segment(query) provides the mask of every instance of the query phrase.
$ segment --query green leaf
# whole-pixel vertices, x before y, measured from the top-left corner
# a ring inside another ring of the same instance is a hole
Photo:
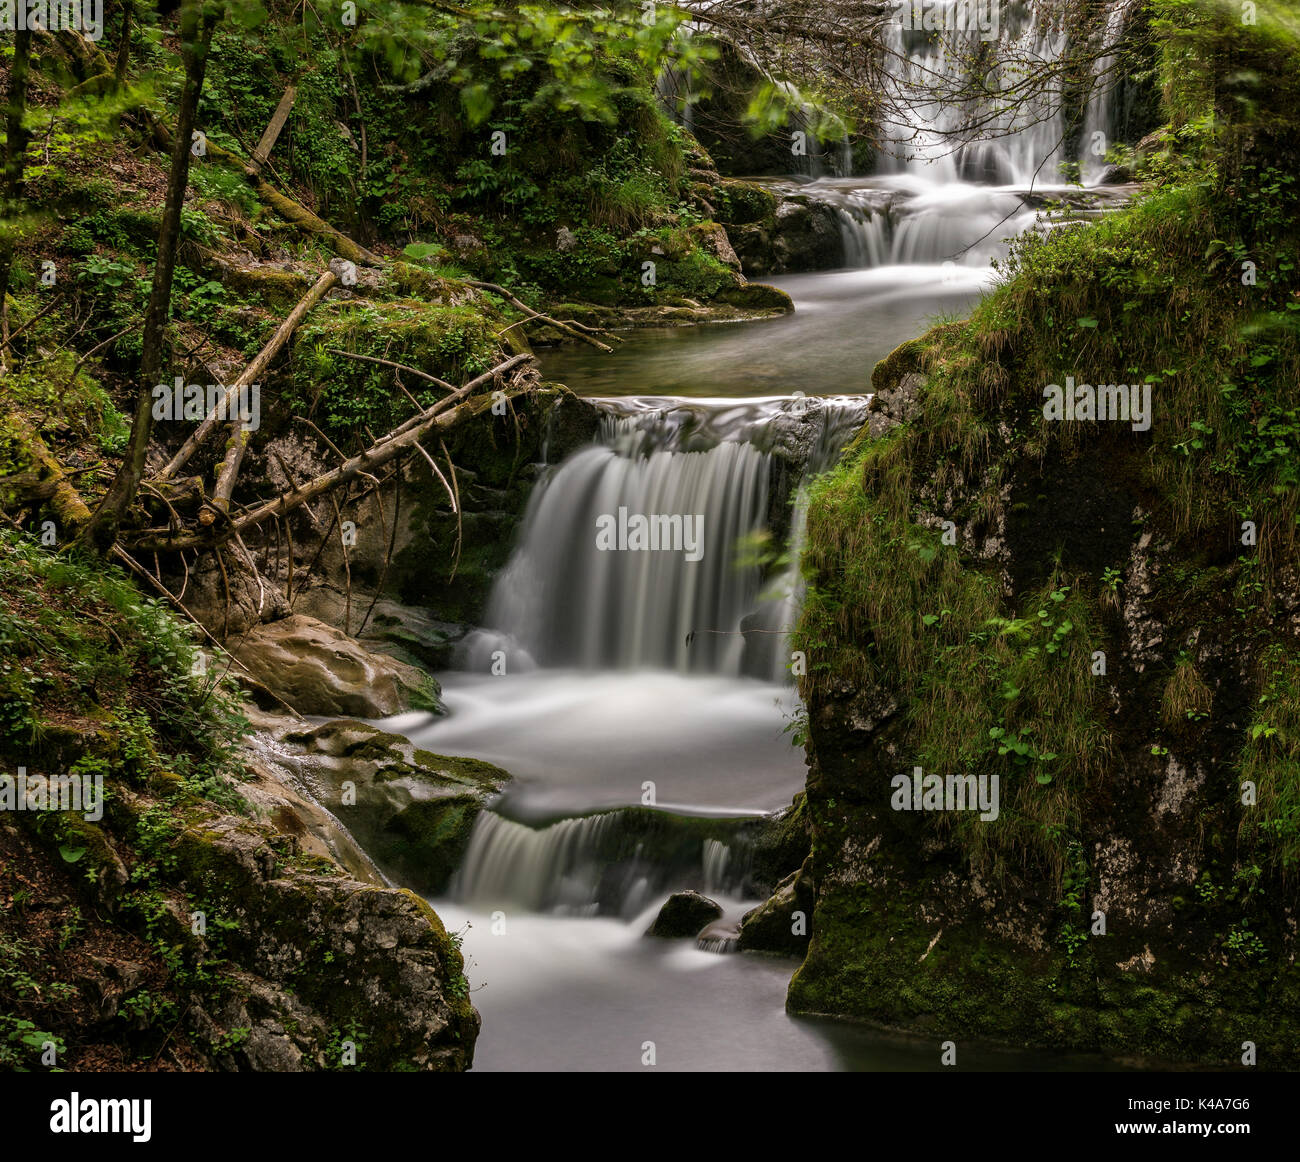
[[[478,83],[468,86],[461,91],[461,101],[471,125],[476,126],[483,123],[489,115],[493,107],[493,99],[487,84]]]
[[[59,852],[64,861],[68,863],[76,863],[85,855],[86,847],[74,847],[68,844],[64,844],[59,846]]]

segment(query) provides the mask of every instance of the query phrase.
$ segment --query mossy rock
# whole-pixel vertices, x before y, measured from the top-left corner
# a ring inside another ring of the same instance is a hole
[[[478,759],[443,755],[417,748],[403,736],[381,731],[361,721],[340,718],[308,730],[287,731],[282,740],[303,753],[290,760],[324,805],[340,819],[375,862],[402,884],[429,895],[441,893],[462,858],[477,814],[507,783],[511,775],[495,765]]]
[[[724,302],[734,306],[750,310],[777,311],[784,313],[789,313],[795,310],[793,301],[787,292],[768,284],[756,283],[747,283],[743,286],[730,288],[722,291],[719,296]]]
[[[736,179],[725,179],[716,191],[719,218],[727,227],[769,222],[774,217],[777,201],[773,193],[760,184]]]

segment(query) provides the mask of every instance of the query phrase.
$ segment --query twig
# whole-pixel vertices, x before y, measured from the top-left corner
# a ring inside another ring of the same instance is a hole
[[[351,359],[378,364],[415,375],[449,391],[457,390],[453,385],[420,369],[414,367],[378,357],[365,355],[334,348],[326,348],[330,353],[337,354]]]
[[[459,561],[463,540],[463,518],[459,498],[458,482],[454,464],[443,439],[440,435],[439,442],[441,450],[447,462],[452,482],[454,495],[453,500],[453,509],[457,516],[457,536],[449,581],[454,580],[458,569]]]

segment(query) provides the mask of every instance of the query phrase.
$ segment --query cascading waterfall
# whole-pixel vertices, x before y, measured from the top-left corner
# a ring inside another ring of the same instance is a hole
[[[801,479],[826,469],[865,419],[865,398],[722,401],[640,399],[600,401],[606,412],[599,441],[568,456],[533,489],[517,548],[492,589],[486,629],[467,638],[461,658],[467,669],[482,673],[503,656],[507,673],[561,669],[598,672],[648,670],[788,682],[787,636],[797,615],[801,581],[798,568],[806,500]],[[690,882],[710,892],[740,894],[749,868],[731,843],[710,837],[692,844],[641,842],[625,811],[614,810],[533,827],[489,810],[479,815],[451,893],[456,900],[485,908],[512,906],[563,915],[634,914],[666,887]],[[597,546],[598,522],[622,509],[637,514],[703,517],[699,559],[682,550],[605,551]],[[774,504],[789,496],[788,561],[765,578],[760,562],[745,557],[767,531]]]
[[[987,85],[1007,94],[1038,62],[1056,62],[1068,45],[1063,12],[1040,4],[996,1],[998,39],[988,41],[969,15],[981,7],[966,0],[929,0],[924,8],[939,11],[942,34],[905,28],[901,18],[886,22],[882,29],[886,49],[895,65],[889,72],[892,104],[902,111],[902,121],[885,126],[892,144],[881,164],[882,171],[921,173],[934,180],[1024,185],[1055,181],[1055,163],[1064,159],[1060,88],[1050,85],[1023,100],[1001,99],[1007,108],[996,108],[998,100],[958,102],[945,99],[945,93],[959,91],[973,70],[983,69]],[[938,91],[939,96],[929,101],[924,95]]]
[[[440,913],[465,936],[466,966],[485,1020],[475,1068],[634,1068],[647,1035],[675,1065],[735,1068],[738,1062],[785,1069],[831,1032],[786,1021],[781,1000],[791,967],[765,957],[700,955],[736,951],[741,920],[791,868],[773,866],[769,813],[786,809],[805,779],[802,758],[783,729],[799,709],[786,672],[803,587],[799,563],[811,478],[829,466],[865,421],[868,397],[799,398],[792,389],[866,391],[872,365],[942,310],[960,310],[986,278],[989,261],[1038,215],[1029,186],[1058,184],[1060,118],[1020,128],[1004,118],[1005,136],[958,149],[933,127],[963,129],[973,111],[920,106],[894,136],[898,144],[917,128],[906,158],[870,178],[765,179],[782,191],[833,207],[850,269],[778,277],[798,305],[794,316],[734,326],[630,333],[613,358],[582,351],[548,354],[550,377],[575,389],[605,414],[595,442],[543,470],[528,502],[510,561],[495,580],[483,627],[462,642],[458,671],[442,676],[448,716],[418,723],[415,745],[498,763],[514,775],[497,802],[480,812]],[[601,549],[597,532],[624,517],[703,518],[698,555],[683,541],[666,549]],[[704,892],[723,910],[688,943],[643,938],[667,894],[686,888]],[[1016,3],[1001,8],[1012,51],[1058,54],[1055,20]],[[897,32],[899,84],[930,69],[953,78],[964,64],[925,36]],[[1112,119],[1097,93],[1096,123]],[[496,939],[500,918],[511,939]]]
[[[794,619],[788,570],[766,594],[760,564],[744,559],[746,548],[767,528],[774,457],[749,441],[776,417],[795,423],[801,408],[808,408],[816,428],[809,464],[816,471],[837,452],[863,414],[863,401],[780,401],[765,407],[698,412],[672,405],[606,415],[601,441],[570,456],[535,488],[526,511],[519,546],[494,586],[488,608],[488,630],[471,636],[463,652],[468,668],[484,669],[499,650],[511,669],[565,666],[593,669],[665,668],[679,671],[782,679],[784,634]],[[663,529],[683,531],[679,544],[639,551],[602,548],[598,534],[603,522],[614,527],[637,516],[668,520]]]

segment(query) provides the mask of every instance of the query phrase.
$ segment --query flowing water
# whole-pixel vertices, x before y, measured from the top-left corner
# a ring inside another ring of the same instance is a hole
[[[652,1042],[658,1068],[705,1070],[938,1069],[936,1044],[787,1016],[783,1000],[793,961],[731,952],[738,919],[762,898],[751,863],[753,819],[784,808],[803,784],[804,761],[785,730],[799,705],[788,676],[790,628],[799,608],[797,559],[807,481],[829,466],[863,421],[873,364],[939,317],[964,313],[994,278],[990,264],[1036,217],[1035,203],[1063,155],[1059,120],[1035,107],[1022,128],[1004,118],[990,140],[958,142],[933,130],[956,128],[962,113],[917,104],[909,124],[892,127],[896,147],[872,177],[772,180],[778,192],[800,191],[826,204],[841,226],[844,269],[775,279],[796,301],[794,315],[756,323],[635,331],[612,357],[574,346],[545,356],[544,374],[595,400],[606,414],[599,439],[546,470],[531,498],[511,561],[495,583],[485,626],[463,642],[458,669],[441,675],[449,716],[405,715],[388,723],[430,750],[490,759],[515,775],[503,798],[480,816],[448,897],[434,902],[449,929],[463,931],[468,974],[484,1023],[475,1058],[479,1070],[634,1070]],[[643,936],[669,893],[689,886],[710,894],[726,913],[695,942],[664,942]],[[1021,4],[1006,4],[1007,56],[1061,53],[1060,31]],[[944,50],[898,32],[899,86],[956,68]],[[1054,1070],[1099,1067],[1088,1059],[977,1050],[964,1057],[965,1068]],[[659,547],[637,550],[628,521],[658,514]],[[1099,126],[1108,115],[1100,94],[1087,114]]]

